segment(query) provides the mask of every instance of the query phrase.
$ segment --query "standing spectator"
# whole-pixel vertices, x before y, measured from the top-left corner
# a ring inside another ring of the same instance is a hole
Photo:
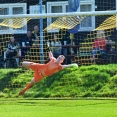
[[[8,43],[6,51],[4,51],[4,60],[7,62],[8,59],[8,67],[10,64],[14,64],[10,62],[12,61],[11,60],[15,59],[16,61],[17,67],[19,64],[19,58],[15,58],[15,56],[21,56],[21,51],[19,47],[19,42],[18,44],[15,40],[15,37],[13,36],[11,36],[10,39],[9,43]],[[5,62],[5,66],[6,68],[6,64]]]
[[[70,36],[68,32],[65,36],[64,35],[62,39],[63,43],[61,43],[65,46],[66,46],[68,47],[63,47],[62,50],[64,56],[71,55],[75,54],[74,49],[70,47],[72,46],[76,45],[75,44],[74,40],[72,40],[71,41]],[[66,57],[65,62],[65,64],[69,64],[72,63],[72,58],[70,57]]]
[[[53,54],[55,57],[59,57],[57,56],[61,55],[62,48],[62,44],[58,37],[56,36],[58,35],[54,35],[53,40],[54,38],[54,42],[50,43],[54,45],[51,46],[55,46],[53,48]]]
[[[34,27],[33,36],[32,34],[34,41],[33,39],[34,43],[33,44],[37,46],[39,46],[39,28],[36,24]]]
[[[25,39],[24,37],[22,40],[22,55],[23,57],[26,53],[27,55],[27,53],[29,50],[29,48],[23,48],[24,47],[28,47],[29,45],[29,47],[33,45],[34,40],[32,36],[32,32],[31,31],[27,31],[27,35]]]

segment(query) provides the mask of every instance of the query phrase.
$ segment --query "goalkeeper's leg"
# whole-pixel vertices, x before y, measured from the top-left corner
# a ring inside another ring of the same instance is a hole
[[[22,63],[22,67],[26,68],[30,68],[30,64],[34,62],[23,61]]]
[[[25,92],[35,84],[35,82],[34,78],[33,78],[30,83],[28,83],[26,87],[18,94],[20,95],[24,95]]]
[[[19,94],[19,95],[23,95],[25,92],[27,90],[32,87],[35,83],[34,77],[28,85],[27,83],[27,85]],[[26,68],[30,68],[30,64],[33,62],[23,61],[22,63],[22,67]]]

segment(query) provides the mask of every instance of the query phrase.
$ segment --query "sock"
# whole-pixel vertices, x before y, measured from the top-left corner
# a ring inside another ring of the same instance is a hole
[[[21,91],[21,95],[23,95],[25,91],[32,87],[34,84],[30,83]]]
[[[24,88],[25,91],[32,87],[34,84],[30,83]]]

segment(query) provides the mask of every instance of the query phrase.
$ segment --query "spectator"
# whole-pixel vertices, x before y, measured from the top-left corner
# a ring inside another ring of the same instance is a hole
[[[15,56],[21,56],[21,51],[19,47],[19,45],[15,40],[14,36],[11,36],[10,39],[9,43],[8,43],[6,51],[4,51],[4,59],[7,63],[7,60],[9,60],[8,65],[9,67],[10,63],[12,64],[14,63],[11,63],[11,60],[15,59],[16,60],[16,64],[18,67],[19,63],[19,58],[15,58]],[[6,64],[5,62],[5,66],[6,68]]]
[[[97,30],[97,37],[94,41],[93,45],[92,58],[93,62],[95,59],[95,57],[97,54],[98,53],[102,55],[106,53],[106,45],[109,44],[111,45],[112,44],[112,41],[110,40],[106,40],[105,36],[105,32],[103,30],[99,30],[98,32]],[[111,51],[111,46],[110,47],[109,51]]]
[[[71,55],[75,54],[74,50],[75,49],[70,47],[75,45],[74,40],[72,40],[71,41],[70,36],[71,35],[67,34],[64,36],[63,37],[62,42],[63,40],[63,45],[68,46],[67,48],[65,47],[62,48],[62,51],[64,56]],[[72,63],[72,57],[66,57],[65,62],[65,64],[69,64]]]
[[[32,37],[34,40],[32,41],[34,41],[33,45],[39,46],[39,27],[36,25],[35,24],[33,33]]]
[[[54,46],[53,49],[53,54],[55,57],[59,57],[57,56],[61,55],[62,48],[62,44],[60,40],[58,39],[57,35],[54,35],[53,39],[54,37],[54,42],[52,41],[51,45]]]
[[[51,44],[51,50],[53,54],[55,44],[54,41],[55,40],[51,40],[50,46]]]
[[[33,42],[34,40],[32,36],[32,32],[31,31],[27,31],[27,35],[25,39],[24,37],[22,40],[22,47],[31,46],[33,45]],[[22,56],[26,55],[29,50],[29,48],[22,48]]]
[[[106,53],[109,53],[113,52],[112,47],[112,40],[107,40],[106,43]]]

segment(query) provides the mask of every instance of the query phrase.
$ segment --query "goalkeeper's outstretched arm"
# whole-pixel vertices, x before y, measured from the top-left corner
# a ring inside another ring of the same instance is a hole
[[[73,64],[63,65],[62,64],[62,69],[69,68],[78,68],[78,64],[74,63]]]
[[[53,55],[51,51],[49,51],[49,58],[53,57]]]
[[[46,49],[49,54],[49,58],[53,57],[53,55],[51,51],[49,43],[47,41],[47,48]]]

